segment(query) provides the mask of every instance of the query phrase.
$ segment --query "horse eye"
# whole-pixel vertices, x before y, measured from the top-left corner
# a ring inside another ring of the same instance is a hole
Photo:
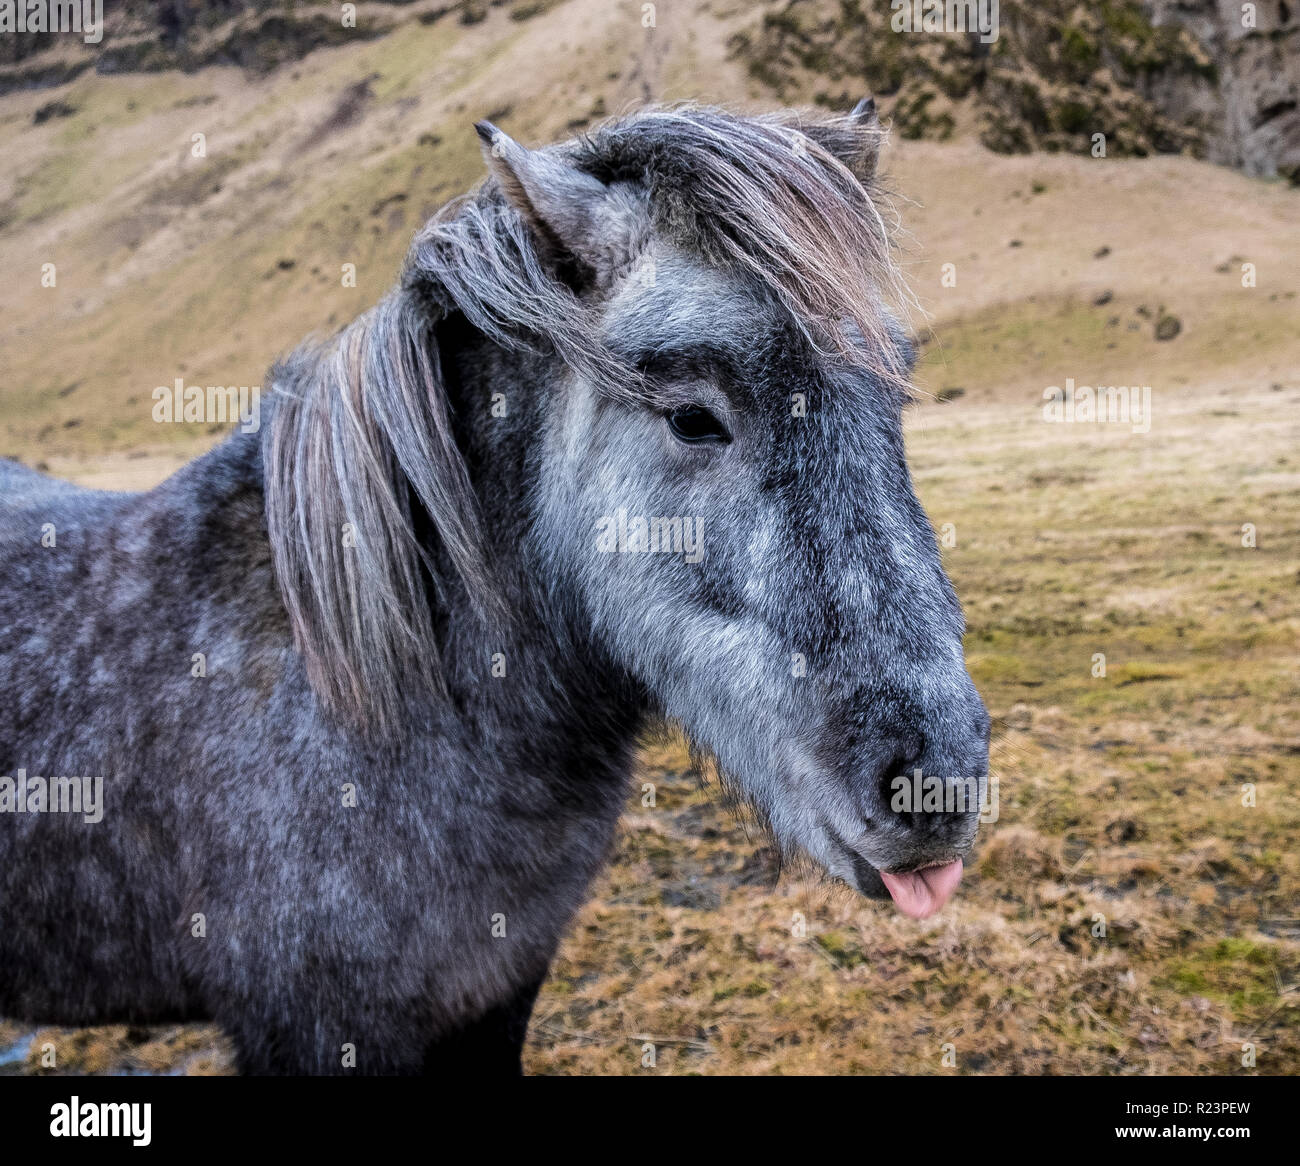
[[[693,444],[706,443],[727,443],[731,441],[731,437],[724,425],[708,410],[699,406],[692,405],[676,409],[667,414],[667,421],[670,429],[675,437],[682,442]]]

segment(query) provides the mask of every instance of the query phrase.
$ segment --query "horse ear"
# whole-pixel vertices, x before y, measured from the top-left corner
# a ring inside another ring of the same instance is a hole
[[[855,175],[864,186],[874,177],[885,134],[880,122],[874,98],[869,96],[859,101],[850,113],[845,116],[842,123],[849,132],[839,141],[830,144],[829,148]]]
[[[485,120],[475,125],[488,168],[499,184],[507,200],[528,224],[543,256],[557,265],[573,259],[604,276],[629,257],[635,240],[637,207],[624,183],[613,187],[574,167],[551,151],[530,151]]]

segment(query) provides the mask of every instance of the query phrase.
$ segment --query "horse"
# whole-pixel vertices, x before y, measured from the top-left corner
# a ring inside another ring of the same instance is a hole
[[[762,819],[779,852],[920,918],[951,894],[978,831],[977,791],[987,779],[989,718],[964,664],[963,615],[909,475],[902,430],[914,359],[876,171],[884,130],[868,102],[849,113],[744,115],[703,105],[655,107],[609,121],[570,141],[527,149],[487,122],[478,124],[487,176],[417,230],[395,289],[331,338],[307,343],[271,368],[263,413],[146,493],[90,491],[0,462],[0,1015],[62,1025],[215,1021],[229,1036],[245,1074],[518,1074],[529,1015],[564,931],[608,855],[645,726],[672,723]],[[934,805],[899,797],[906,774],[936,783]]]

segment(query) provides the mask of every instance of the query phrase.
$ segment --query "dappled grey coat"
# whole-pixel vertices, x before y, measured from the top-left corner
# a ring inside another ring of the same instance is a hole
[[[336,337],[277,366],[259,433],[236,434],[148,493],[87,492],[0,461],[0,771],[7,779],[102,778],[102,817],[0,804],[0,1014],[66,1024],[214,1017],[234,1038],[241,1068],[255,1073],[515,1069],[531,1003],[563,931],[607,852],[626,789],[633,740],[648,716],[676,718],[769,822],[777,840],[869,894],[882,893],[878,870],[923,870],[956,860],[974,837],[974,814],[891,815],[878,782],[902,766],[983,777],[988,723],[961,660],[961,616],[906,471],[900,425],[910,355],[883,298],[895,279],[870,183],[880,136],[875,117],[753,119],[693,108],[647,111],[564,146],[531,152],[481,126],[492,179],[417,234],[397,290]],[[617,512],[695,518],[706,553],[604,553],[593,532]]]

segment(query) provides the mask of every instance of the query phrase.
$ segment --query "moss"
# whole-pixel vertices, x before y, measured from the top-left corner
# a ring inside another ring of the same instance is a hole
[[[1158,681],[1169,681],[1181,679],[1185,675],[1184,671],[1164,666],[1139,662],[1126,662],[1109,668],[1107,678],[1115,685],[1120,687],[1128,685],[1148,683]]]
[[[522,22],[543,14],[559,6],[565,0],[521,0],[511,6],[509,14],[511,19]]]
[[[1256,967],[1271,967],[1276,963],[1277,957],[1273,948],[1238,937],[1227,937],[1216,943],[1209,957],[1215,962],[1236,965],[1244,963]]]
[[[973,107],[979,116],[981,142],[995,152],[1020,153],[1035,149],[1084,153],[1091,147],[1090,134],[1100,129],[1107,133],[1110,156],[1205,150],[1206,126],[1188,125],[1179,110],[1167,117],[1155,96],[1164,78],[1209,78],[1214,63],[1188,31],[1172,26],[1154,29],[1134,2],[1085,7],[1066,0],[1004,0],[1000,16],[1004,34],[989,47],[959,33],[921,36],[893,31],[888,6],[839,3],[834,0],[805,0],[770,14],[734,38],[730,47],[756,77],[787,99],[827,99],[826,81],[834,82],[837,92],[867,91],[896,100],[884,109],[903,137],[942,140],[952,135],[957,120],[952,111],[931,112],[934,95],[941,94],[952,104]],[[1109,72],[1113,83],[1097,84],[1102,69]]]
[[[1074,26],[1066,26],[1061,32],[1060,50],[1063,62],[1074,79],[1084,80],[1101,65],[1101,47],[1081,29]]]
[[[1220,1002],[1235,1010],[1257,1009],[1271,1006],[1276,1002],[1278,993],[1276,974],[1278,954],[1275,946],[1262,944],[1238,937],[1229,937],[1208,945],[1196,946],[1186,957],[1171,961],[1170,968],[1160,979],[1162,983],[1183,995],[1200,995]]]
[[[830,956],[835,965],[842,968],[851,968],[866,962],[866,957],[859,946],[846,935],[837,931],[828,931],[813,937],[813,942]]]
[[[973,676],[978,684],[1017,683],[1027,674],[1026,663],[1020,657],[983,654],[974,654],[968,660],[968,666]]]

